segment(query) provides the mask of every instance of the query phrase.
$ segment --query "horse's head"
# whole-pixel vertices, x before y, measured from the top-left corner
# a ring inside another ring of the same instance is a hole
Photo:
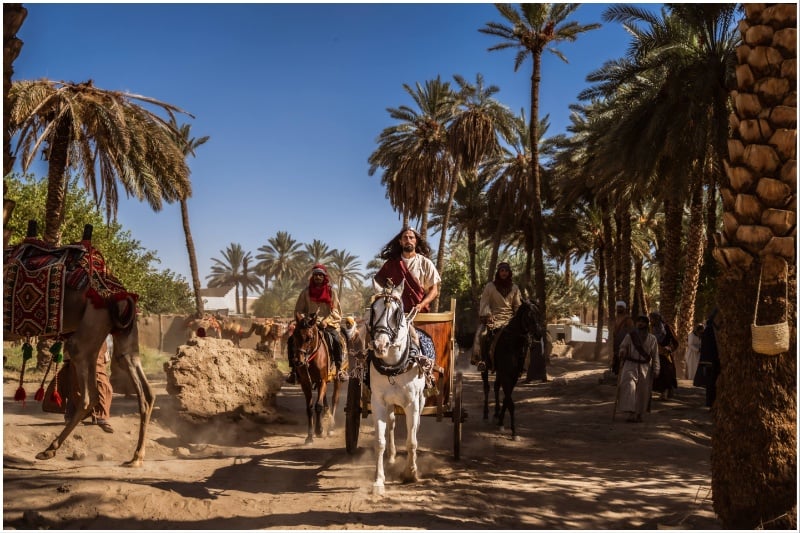
[[[536,339],[541,339],[545,332],[545,325],[539,307],[533,301],[525,299],[522,303],[515,316],[519,319],[520,326],[525,333],[531,335]]]
[[[307,356],[314,352],[318,346],[318,342],[317,338],[319,330],[316,326],[316,312],[306,315],[299,313],[295,313],[295,326],[291,336],[294,338],[294,345],[297,353],[302,355]]]
[[[409,327],[403,310],[402,295],[404,287],[404,280],[397,287],[388,282],[386,286],[382,286],[373,279],[373,285],[377,291],[372,299],[367,327],[372,346],[375,356],[381,359],[388,364],[393,364],[403,356],[408,344],[408,333]]]

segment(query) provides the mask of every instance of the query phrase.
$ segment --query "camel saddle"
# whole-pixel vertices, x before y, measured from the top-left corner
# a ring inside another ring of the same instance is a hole
[[[101,253],[87,241],[56,247],[36,238],[28,237],[16,245],[4,250],[3,330],[5,335],[15,335],[25,338],[37,336],[54,336],[62,334],[63,316],[63,296],[66,288],[80,291],[88,288],[87,296],[96,307],[103,307],[109,297],[121,298],[129,295],[117,278],[107,271],[105,261]]]

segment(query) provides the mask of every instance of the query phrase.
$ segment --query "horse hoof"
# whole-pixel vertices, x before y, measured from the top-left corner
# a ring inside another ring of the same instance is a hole
[[[314,438],[312,436],[308,436],[305,440],[305,444],[309,444],[313,443]]]
[[[142,467],[143,463],[143,461],[140,457],[139,459],[132,459],[129,461],[124,462],[121,466],[131,468],[138,468]]]
[[[56,456],[56,451],[54,450],[46,450],[42,452],[41,452],[36,455],[36,458],[40,460],[46,460],[51,459]]]
[[[385,495],[385,487],[382,485],[374,485],[373,488],[373,495],[375,496],[379,496],[381,497]]]
[[[412,474],[410,475],[406,474],[402,479],[403,483],[416,483],[420,480],[416,474]]]
[[[519,441],[520,439],[518,435],[512,435],[511,438],[512,441]]]

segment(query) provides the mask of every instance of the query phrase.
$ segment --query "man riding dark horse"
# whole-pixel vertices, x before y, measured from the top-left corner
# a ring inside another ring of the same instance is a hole
[[[341,369],[344,353],[344,345],[340,336],[341,309],[336,291],[331,287],[325,266],[318,264],[313,267],[308,287],[303,290],[299,296],[295,308],[295,315],[300,314],[304,316],[314,314],[316,318],[318,327],[322,330],[325,341],[336,367],[337,377],[341,382],[347,380],[347,373]],[[296,370],[295,347],[291,336],[287,343],[290,372],[287,382],[292,384],[296,383]]]

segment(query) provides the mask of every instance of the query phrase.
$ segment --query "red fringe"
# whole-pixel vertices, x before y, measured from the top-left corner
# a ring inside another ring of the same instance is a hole
[[[51,396],[51,402],[55,403],[58,407],[61,407],[63,402],[60,393],[56,390],[55,389]]]
[[[24,406],[24,403],[26,399],[26,392],[22,386],[20,386],[17,390],[15,394],[14,399],[16,401],[22,401]]]
[[[42,401],[44,397],[45,393],[45,391],[44,387],[40,387],[35,394],[35,401]]]

